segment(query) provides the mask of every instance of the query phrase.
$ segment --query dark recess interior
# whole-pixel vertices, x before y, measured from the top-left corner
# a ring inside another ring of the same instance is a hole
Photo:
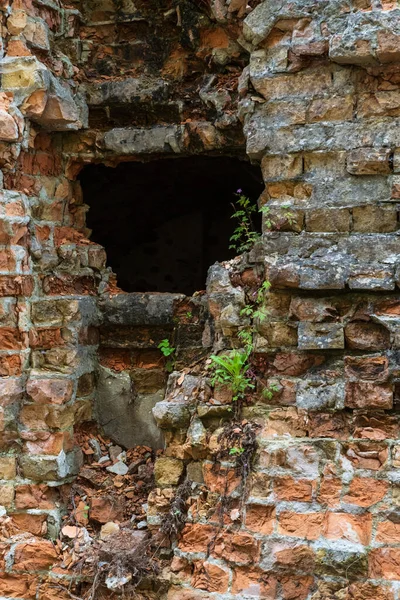
[[[229,247],[229,239],[235,227],[235,221],[231,218],[236,189],[240,189],[255,202],[264,188],[259,168],[244,160],[230,157],[195,157],[156,160],[148,162],[131,162],[121,163],[115,168],[98,165],[90,165],[84,168],[80,176],[84,200],[90,207],[87,219],[88,226],[92,231],[92,239],[106,248],[109,264],[117,275],[119,286],[127,292],[177,292],[190,295],[197,290],[204,289],[208,267],[214,263],[232,258],[235,254]]]

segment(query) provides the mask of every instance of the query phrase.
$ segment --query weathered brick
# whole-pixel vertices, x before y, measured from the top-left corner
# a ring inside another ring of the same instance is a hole
[[[71,399],[73,390],[73,382],[67,378],[61,379],[47,378],[49,379],[29,379],[26,386],[27,393],[34,402],[45,404],[51,403],[58,404],[62,404],[69,401]]]
[[[370,541],[372,528],[372,516],[369,514],[359,515],[355,515],[344,513],[327,513],[324,535],[329,539],[344,539],[356,543],[360,543],[364,545],[368,545]]]
[[[391,409],[393,406],[393,386],[389,384],[374,385],[374,383],[367,381],[351,381],[346,384],[346,394],[345,405],[350,408]]]
[[[389,484],[385,481],[369,478],[368,477],[362,478],[356,477],[351,482],[348,493],[343,497],[343,501],[347,503],[354,504],[364,507],[369,507],[383,500],[389,488]]]
[[[315,540],[322,536],[324,524],[324,513],[298,513],[288,512],[281,512],[278,518],[278,532],[282,535],[292,536],[309,540]]]
[[[274,528],[275,510],[273,506],[252,504],[246,507],[246,515],[245,524],[248,530],[266,535],[271,534]]]
[[[390,149],[386,148],[379,149],[371,148],[359,148],[349,153],[347,159],[347,168],[349,172],[354,175],[365,175],[386,174],[390,173],[390,166],[389,161],[390,153]]]

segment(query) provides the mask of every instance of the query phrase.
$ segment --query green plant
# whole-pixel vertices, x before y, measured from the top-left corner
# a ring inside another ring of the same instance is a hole
[[[271,219],[270,215],[271,209],[266,203],[260,209],[260,213],[264,214],[264,228],[267,230],[280,229],[280,225],[278,221]],[[286,204],[280,206],[283,210],[283,216],[291,226],[294,222],[294,214],[289,209],[290,205]]]
[[[260,212],[264,217],[264,228],[267,230],[280,229],[280,223],[270,217],[271,208],[265,203],[258,211],[256,204],[252,202],[248,197],[244,195],[241,189],[237,189],[236,196],[239,198],[232,204],[234,212],[231,218],[236,219],[238,223],[230,239],[231,244],[229,248],[234,250],[240,254],[249,251],[261,236],[255,229],[253,221],[253,217],[255,213]],[[285,204],[282,206],[284,218],[288,221],[289,225],[292,225],[294,221],[294,215],[289,209],[291,205]]]
[[[262,395],[265,399],[270,400],[273,398],[274,394],[280,391],[280,389],[278,385],[274,384],[270,384],[269,387],[264,387],[263,392],[262,390]]]
[[[232,392],[234,402],[244,397],[245,393],[250,389],[254,389],[254,385],[251,378],[247,376],[247,372],[250,367],[248,361],[249,355],[248,348],[244,351],[232,350],[229,354],[222,356],[211,355],[211,359],[214,372],[212,379],[212,385],[218,383],[228,385]]]
[[[158,349],[160,349],[164,357],[168,358],[167,359],[165,367],[168,372],[172,372],[175,364],[175,358],[176,348],[172,347],[168,339],[163,339],[158,346]]]
[[[190,311],[189,310],[186,314],[186,318],[190,320],[193,318],[193,313]]]
[[[257,211],[257,206],[251,202],[249,198],[243,194],[241,189],[236,191],[237,201],[233,204],[234,212],[231,218],[236,219],[238,223],[230,239],[231,244],[230,244],[229,248],[235,250],[240,254],[250,250],[256,241],[260,238],[260,234],[256,232],[253,223],[252,217]]]
[[[242,455],[244,453],[245,449],[242,447],[234,447],[229,450],[229,455],[232,456]]]

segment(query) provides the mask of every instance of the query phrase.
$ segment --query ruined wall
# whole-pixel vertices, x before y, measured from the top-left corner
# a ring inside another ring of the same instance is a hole
[[[112,321],[113,297],[122,297],[110,270],[105,268],[105,250],[89,240],[85,221],[86,207],[77,178],[83,164],[201,153],[246,154],[260,163],[266,186],[259,203],[269,205],[262,241],[246,256],[211,269],[201,306],[176,303],[167,316],[167,329],[179,322],[177,342],[182,353],[154,415],[168,446],[155,465],[155,488],[149,495],[147,524],[155,534],[184,475],[196,483],[185,508],[187,522],[160,575],[167,600],[208,600],[222,598],[395,600],[399,595],[400,567],[398,400],[399,241],[398,236],[400,80],[400,13],[396,2],[357,0],[260,2],[184,0],[177,2],[54,2],[50,0],[1,1],[3,50],[0,119],[0,164],[3,176],[0,233],[0,355],[1,419],[0,452],[1,558],[0,597],[25,599],[70,597],[70,593],[53,586],[56,576],[72,581],[80,577],[60,564],[62,543],[57,541],[69,487],[82,463],[82,452],[73,437],[74,428],[91,419],[99,367],[113,377],[135,377],[150,395],[167,385],[155,346],[157,341],[142,331],[125,306],[124,322]],[[229,390],[211,388],[199,356],[240,346],[239,331],[248,324],[240,313],[265,279],[273,285],[265,297],[270,316],[258,326],[251,366],[258,388],[245,399],[240,421],[235,421]],[[233,441],[241,445],[256,430],[258,446],[252,472],[221,451],[221,424],[234,422]],[[260,389],[273,384],[275,393],[265,399]]]

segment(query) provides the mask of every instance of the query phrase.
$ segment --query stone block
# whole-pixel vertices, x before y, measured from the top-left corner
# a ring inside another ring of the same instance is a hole
[[[256,91],[262,95],[267,101],[289,96],[298,97],[310,96],[329,92],[333,90],[333,86],[331,74],[329,70],[325,68],[318,68],[304,72],[271,76],[266,63],[266,57],[264,51],[255,51],[250,58],[250,80]]]
[[[364,356],[346,356],[344,361],[345,369],[345,374],[347,378],[355,380],[370,380],[376,383],[381,383],[387,380],[389,376],[389,361],[387,356],[372,356],[366,355]]]
[[[33,56],[28,56],[24,57],[7,57],[2,59],[2,90],[12,92],[17,103],[19,105],[34,92],[40,90],[46,91],[50,85],[50,73],[46,66]]]
[[[346,96],[336,96],[329,98],[322,98],[314,99],[311,103],[308,110],[307,121],[312,122],[325,121],[348,120],[353,118],[354,104],[354,99],[352,95],[348,95]]]
[[[297,177],[301,175],[303,171],[303,160],[301,155],[289,155],[283,156],[265,156],[262,161],[261,164],[262,173],[265,181],[272,179],[289,179]]]
[[[366,551],[356,551],[350,548],[344,547],[321,548],[317,553],[316,573],[327,577],[340,576],[352,579],[362,577],[367,577],[368,571],[368,559]]]
[[[4,456],[0,458],[0,479],[5,480],[13,480],[16,476],[16,458],[12,456]]]
[[[0,406],[2,407],[11,406],[18,403],[22,398],[23,392],[23,388],[22,381],[19,379],[6,378],[8,379],[1,378],[0,381]]]
[[[355,321],[348,324],[345,328],[345,334],[346,346],[349,348],[359,350],[369,350],[376,351],[386,349],[390,347],[390,335],[389,330],[377,323],[357,321]]]
[[[388,174],[391,172],[390,163],[390,158],[391,152],[390,148],[358,148],[348,153],[347,160],[347,169],[350,174],[355,175],[377,175]]]
[[[343,324],[339,323],[322,323],[300,322],[298,328],[299,341],[298,345],[300,349],[309,350],[318,349],[316,350],[339,349],[344,349],[344,335]]]
[[[342,383],[328,382],[321,384],[317,381],[309,380],[307,381],[300,381],[297,389],[296,398],[296,404],[299,408],[303,408],[308,410],[325,409],[330,409],[334,408],[339,409],[344,407],[344,384]]]
[[[0,506],[2,506],[6,508],[11,508],[12,505],[14,500],[15,493],[14,486],[10,484],[0,484]]]
[[[346,208],[340,209],[324,208],[322,209],[314,209],[306,211],[306,230],[312,232],[348,232],[350,229],[351,217],[350,210]]]
[[[157,486],[165,487],[178,485],[179,482],[184,470],[184,465],[182,461],[174,458],[166,457],[161,457],[156,460],[154,469],[155,481]]]
[[[104,367],[98,366],[97,385],[95,401],[95,411],[99,423],[103,426],[105,433],[111,437],[113,441],[122,446],[128,448],[138,445],[147,445],[156,449],[163,447],[163,437],[153,415],[152,410],[162,399],[164,395],[164,388],[160,389],[154,393],[135,394],[134,385],[128,372],[117,373]],[[113,418],[109,419],[111,413]]]
[[[0,140],[8,142],[16,142],[19,137],[19,133],[18,128],[16,122],[10,114],[4,110],[0,108]]]
[[[379,31],[377,37],[377,44],[376,53],[378,60],[382,63],[394,63],[400,61],[400,36],[393,32],[389,31]]]
[[[24,37],[28,43],[28,45],[36,49],[44,51],[49,51],[50,47],[49,34],[48,29],[45,23],[42,19],[36,19],[28,17],[27,21],[26,26],[23,33]]]
[[[162,429],[177,429],[186,427],[189,423],[191,417],[189,407],[185,404],[177,402],[160,401],[156,403],[152,411],[154,417],[158,426]]]
[[[26,11],[22,10],[13,10],[7,20],[7,28],[9,33],[13,36],[17,36],[22,33],[26,26],[27,22],[27,15]]]
[[[119,128],[113,129],[107,132],[104,137],[104,144],[106,149],[121,155],[126,154],[171,154],[183,152],[183,141],[184,131],[183,126],[179,125],[160,126],[162,125],[150,128]]]
[[[341,34],[337,34],[332,36],[330,40],[329,55],[330,59],[340,64],[349,64],[363,66],[369,66],[377,64],[377,62],[372,47],[371,40],[367,39],[358,39],[354,36],[349,35],[345,36]]]
[[[376,268],[369,268],[366,264],[364,269],[359,269],[355,268],[356,274],[352,275],[352,269],[349,274],[348,283],[350,289],[357,290],[363,290],[382,291],[395,289],[395,275],[392,268],[381,268],[381,266],[377,266]]]
[[[54,481],[59,479],[59,465],[56,457],[41,457],[24,455],[18,460],[24,477],[36,481]]]
[[[168,100],[168,95],[169,85],[165,80],[148,76],[139,78],[126,77],[122,80],[112,80],[85,86],[87,92],[88,102],[89,106],[101,106],[120,105],[136,103],[151,102],[156,98],[158,102]]]
[[[297,328],[295,324],[289,324],[282,321],[272,322],[267,320],[257,325],[257,331],[261,334],[257,338],[256,345],[258,350],[268,347],[272,348],[292,346],[296,346],[298,338],[297,333]]]
[[[371,204],[367,205],[353,207],[353,229],[355,232],[370,233],[386,233],[396,231],[398,227],[396,206],[379,206]]]

